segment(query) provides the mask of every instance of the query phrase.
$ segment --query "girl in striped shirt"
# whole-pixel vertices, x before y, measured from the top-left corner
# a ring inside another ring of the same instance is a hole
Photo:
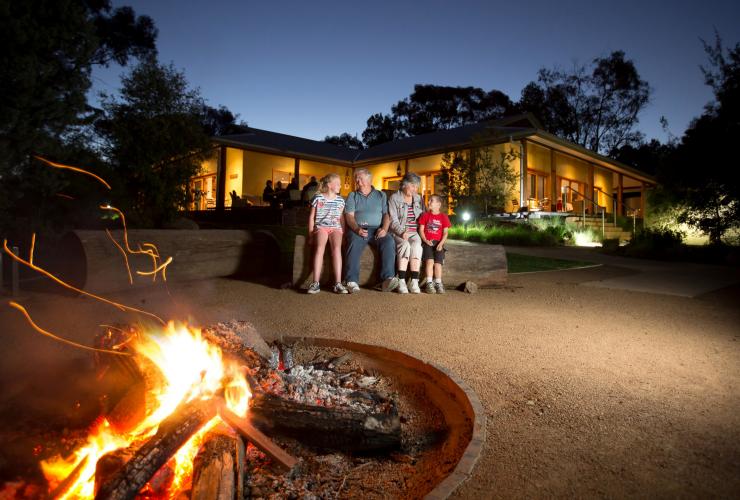
[[[308,288],[308,294],[315,294],[320,292],[320,281],[325,249],[328,241],[331,247],[332,263],[335,278],[334,293],[344,294],[349,293],[341,282],[341,273],[342,263],[341,246],[345,223],[343,216],[345,201],[339,194],[341,187],[341,182],[338,174],[332,173],[323,177],[319,183],[319,190],[311,201],[311,207],[308,224],[308,230],[309,244],[314,246],[313,269],[314,280]]]

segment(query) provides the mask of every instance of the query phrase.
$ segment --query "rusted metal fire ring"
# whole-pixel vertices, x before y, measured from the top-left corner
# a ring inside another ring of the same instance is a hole
[[[338,339],[284,336],[280,338],[284,343],[302,342],[313,346],[339,348],[362,353],[424,375],[447,395],[448,404],[455,404],[458,410],[469,419],[472,425],[472,435],[455,468],[424,497],[430,500],[446,499],[465,481],[469,478],[478,459],[481,455],[486,431],[486,418],[484,410],[475,392],[460,378],[443,367],[416,358],[404,352],[376,345],[359,343]]]

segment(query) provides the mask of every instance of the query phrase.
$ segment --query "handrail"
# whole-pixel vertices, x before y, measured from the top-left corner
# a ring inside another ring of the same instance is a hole
[[[599,189],[598,191],[603,194],[607,196],[613,200],[613,220],[615,227],[617,224],[617,198],[616,198],[608,193]],[[597,190],[595,187],[592,189]]]
[[[602,238],[605,238],[605,213],[606,207],[602,207],[592,199],[586,196],[578,191],[567,185],[562,187],[569,190],[573,193],[577,194],[585,200],[583,201],[588,200],[595,208],[604,208],[601,212],[602,220]],[[586,204],[584,201],[582,208],[582,227],[585,228],[585,214]]]

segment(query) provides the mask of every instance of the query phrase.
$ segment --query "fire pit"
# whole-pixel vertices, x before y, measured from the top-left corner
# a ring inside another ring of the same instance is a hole
[[[215,332],[225,359],[240,351],[248,354],[240,360],[246,366],[259,351],[270,366],[245,374],[254,395],[244,416],[228,401],[230,390],[178,405],[159,424],[156,433],[129,445],[119,443],[109,452],[44,460],[44,469],[51,486],[51,497],[142,498],[414,498],[444,498],[466,478],[480,451],[483,428],[482,415],[476,397],[440,369],[399,352],[380,347],[326,339],[285,337],[270,347],[266,344],[245,350],[254,341],[224,336],[224,331],[240,330],[238,321],[203,330],[203,338],[213,341]],[[143,388],[151,374],[132,365],[131,358],[103,355],[104,377],[130,375],[137,381],[111,402],[91,428],[68,433],[63,440],[69,453],[93,433],[124,434],[144,420],[147,395]],[[35,490],[21,481],[7,487],[0,494],[45,497],[41,484]],[[186,473],[177,472],[182,461],[187,462]],[[86,486],[71,486],[89,476]],[[53,468],[66,466],[54,477]]]

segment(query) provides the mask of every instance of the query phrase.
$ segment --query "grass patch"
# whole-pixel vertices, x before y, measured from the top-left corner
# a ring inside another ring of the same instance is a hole
[[[579,261],[567,260],[533,256],[507,252],[507,264],[509,273],[514,273],[535,272],[561,270],[592,265],[595,263],[584,261]]]
[[[465,225],[457,224],[450,228],[448,236],[452,239],[458,239],[473,242],[514,246],[556,246],[572,242],[579,228],[574,225],[565,223],[559,220],[531,220],[525,223],[505,222],[498,222],[493,224],[469,225],[466,230]]]

